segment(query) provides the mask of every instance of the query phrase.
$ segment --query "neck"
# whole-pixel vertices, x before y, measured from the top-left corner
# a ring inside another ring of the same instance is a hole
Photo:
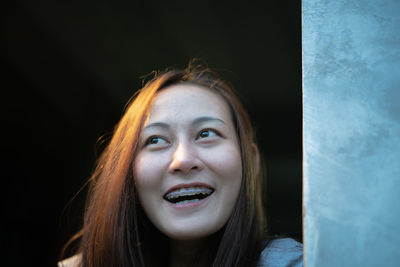
[[[207,248],[211,246],[210,242],[212,242],[208,237],[203,239],[195,240],[170,240],[171,258],[170,257],[171,263],[170,267],[183,267],[196,265],[197,266],[209,266]]]

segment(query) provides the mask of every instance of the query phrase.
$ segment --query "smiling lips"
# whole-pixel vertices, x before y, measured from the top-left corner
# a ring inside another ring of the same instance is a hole
[[[173,187],[164,195],[164,199],[173,204],[180,205],[194,203],[198,202],[203,199],[208,197],[215,191],[207,185],[203,184],[188,184],[186,185],[178,185]]]

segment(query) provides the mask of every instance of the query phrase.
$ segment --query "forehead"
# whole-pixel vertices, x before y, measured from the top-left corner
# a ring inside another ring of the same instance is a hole
[[[156,120],[163,120],[176,118],[177,119],[189,119],[198,116],[213,116],[220,117],[225,120],[227,120],[231,118],[228,104],[226,102],[221,95],[208,89],[197,85],[189,84],[179,84],[170,86],[160,91],[157,95],[150,109],[150,112],[148,122]]]

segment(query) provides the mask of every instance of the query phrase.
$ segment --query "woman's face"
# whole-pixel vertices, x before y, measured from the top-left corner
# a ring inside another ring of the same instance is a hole
[[[172,85],[161,91],[157,96],[151,108],[140,138],[140,149],[133,162],[134,177],[140,202],[146,214],[153,224],[163,233],[172,239],[185,240],[202,238],[213,234],[225,225],[232,212],[239,194],[242,176],[242,167],[240,150],[229,108],[227,104],[221,96],[205,88],[189,84]]]

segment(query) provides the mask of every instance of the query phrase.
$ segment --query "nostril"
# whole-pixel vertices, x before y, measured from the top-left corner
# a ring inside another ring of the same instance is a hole
[[[176,168],[172,170],[174,171],[172,172],[180,172],[182,170],[178,168]]]
[[[182,172],[186,173],[186,172],[194,170],[196,171],[200,170],[199,166],[195,166],[197,165],[193,166],[189,168],[175,168],[171,170],[175,173]]]

